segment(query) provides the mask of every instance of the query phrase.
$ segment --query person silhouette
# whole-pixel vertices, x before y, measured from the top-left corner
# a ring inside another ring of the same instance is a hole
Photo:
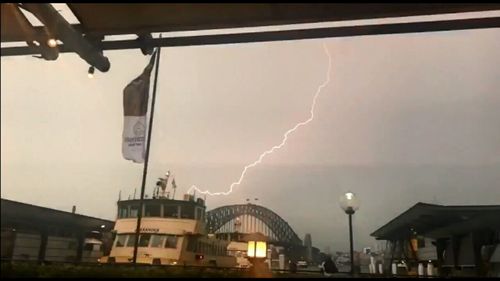
[[[326,276],[330,276],[334,273],[337,273],[338,271],[338,270],[330,255],[327,255],[325,259],[325,261],[323,261],[322,266],[323,274]]]
[[[290,260],[289,263],[289,268],[291,273],[296,273],[297,271],[297,264],[294,260]]]

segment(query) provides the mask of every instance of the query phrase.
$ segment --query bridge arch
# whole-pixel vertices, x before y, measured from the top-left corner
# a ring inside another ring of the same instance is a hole
[[[270,230],[273,234],[274,242],[295,245],[302,245],[302,241],[286,221],[273,211],[263,206],[252,204],[241,204],[237,205],[230,205],[219,207],[207,212],[206,218],[207,220],[207,227],[209,231],[214,233],[221,229],[225,225],[231,221],[241,216],[248,215],[257,219],[264,223]]]

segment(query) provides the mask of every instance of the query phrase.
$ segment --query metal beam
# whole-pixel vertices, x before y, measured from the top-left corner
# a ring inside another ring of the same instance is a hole
[[[52,48],[48,46],[46,42],[49,38],[47,30],[43,29],[40,30],[35,28],[29,21],[19,8],[19,6],[13,3],[9,3],[8,6],[2,8],[9,12],[11,17],[16,19],[17,26],[22,30],[22,34],[27,38],[26,42],[31,49],[36,53],[41,55],[41,57],[47,60],[55,60],[59,57],[59,52],[58,48]],[[36,40],[38,44],[34,44]],[[9,15],[4,15],[8,17]]]
[[[370,25],[319,28],[281,31],[256,32],[246,33],[190,36],[182,37],[161,38],[153,39],[146,44],[136,40],[107,41],[101,42],[100,47],[104,50],[112,50],[135,49],[147,47],[171,47],[225,44],[264,42],[326,38],[360,36],[398,34],[428,32],[448,31],[478,29],[495,28],[500,28],[500,17],[492,17],[488,18],[465,19],[451,20],[445,20],[426,22],[398,23]],[[29,55],[34,53],[29,47],[9,47],[1,49],[1,56]],[[59,46],[60,52],[74,52],[64,44]]]
[[[57,39],[61,40],[64,44],[64,49],[68,51],[75,52],[83,59],[93,66],[103,72],[109,71],[110,66],[110,62],[99,50],[85,39],[81,33],[77,31],[55,10],[51,4],[41,4],[23,3],[21,7],[27,10],[37,17],[47,28],[50,33]]]

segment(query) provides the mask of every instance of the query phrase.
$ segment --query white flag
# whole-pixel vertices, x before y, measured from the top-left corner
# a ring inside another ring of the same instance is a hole
[[[129,83],[125,88],[123,94],[124,119],[122,150],[123,157],[136,163],[143,163],[145,158],[145,147],[147,123],[147,114],[149,93],[150,75],[153,68],[156,52],[152,56],[150,61],[140,76]]]

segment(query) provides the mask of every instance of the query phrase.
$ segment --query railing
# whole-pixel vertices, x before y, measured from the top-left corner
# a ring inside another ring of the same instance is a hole
[[[122,268],[137,268],[139,269],[146,268],[165,269],[166,272],[170,269],[184,269],[191,270],[196,269],[198,273],[209,272],[229,272],[245,274],[250,272],[251,268],[227,267],[198,265],[166,265],[144,264],[122,263],[104,264],[92,262],[88,262],[50,261],[44,261],[42,265],[71,265],[84,267],[107,268],[115,269]],[[351,276],[350,272],[338,272],[336,273],[330,273],[331,277],[343,277],[347,278],[351,277],[368,278],[386,278],[390,277],[395,278],[406,278],[410,277],[427,278],[439,278],[439,276],[423,276],[403,274],[399,274],[395,275],[390,273],[386,274],[360,273],[355,273]],[[271,268],[271,272],[275,274],[297,275],[306,274],[314,274],[323,275],[322,270],[302,269],[297,268],[297,270]],[[14,264],[20,264],[38,266],[41,264],[37,261],[33,261],[8,259],[2,258],[1,260],[2,266],[7,263]]]
[[[64,265],[79,265],[83,266],[106,267],[114,267],[112,268],[121,267],[141,267],[164,268],[185,268],[208,269],[230,270],[241,271],[246,271],[249,270],[245,268],[233,267],[226,267],[206,265],[184,265],[180,264],[176,265],[154,264],[148,264],[118,263],[108,263],[86,262],[64,261],[45,261],[41,262],[34,260],[24,260],[8,259],[2,258],[1,261],[3,263],[15,263],[34,264],[57,265],[59,264]]]

